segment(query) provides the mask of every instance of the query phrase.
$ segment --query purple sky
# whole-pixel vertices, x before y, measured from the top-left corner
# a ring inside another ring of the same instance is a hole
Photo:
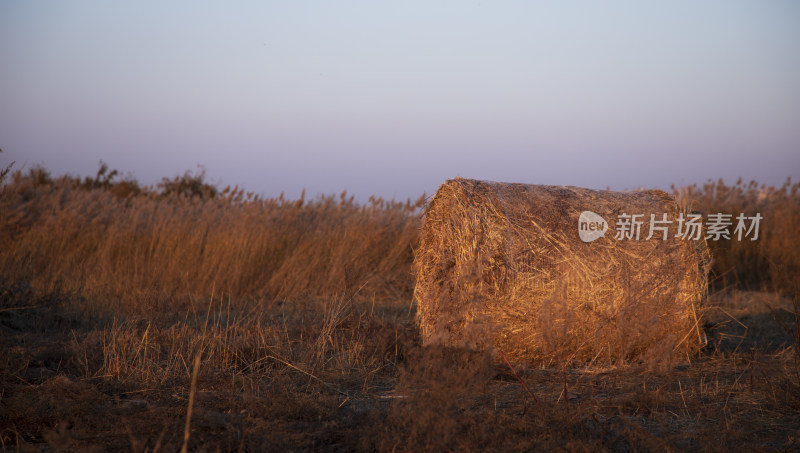
[[[731,182],[740,177],[778,186],[788,177],[800,180],[800,3],[791,1],[733,1],[613,2],[420,2],[209,2],[0,1],[0,149],[0,166],[16,159],[18,167],[42,164],[56,174],[94,175],[101,160],[149,185],[203,164],[212,182],[237,184],[268,196],[331,193],[347,190],[363,200],[371,194],[402,199],[433,192],[440,182],[455,176],[505,181],[620,189],[688,184],[722,177]]]

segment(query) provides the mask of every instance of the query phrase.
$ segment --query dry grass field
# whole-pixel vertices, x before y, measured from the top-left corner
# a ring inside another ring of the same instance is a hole
[[[94,178],[54,177],[42,168],[2,173],[0,191],[0,448],[4,451],[233,451],[661,451],[795,451],[800,445],[800,320],[798,305],[800,257],[800,184],[772,187],[718,182],[672,190],[684,207],[705,212],[762,213],[760,240],[711,242],[714,263],[704,325],[709,341],[699,354],[657,372],[641,364],[546,366],[541,363],[509,363],[490,353],[421,346],[415,319],[412,266],[425,200],[398,202],[374,199],[363,205],[346,196],[294,200],[261,198],[234,188],[221,189],[205,183],[202,174],[186,174],[147,189],[103,167]]]

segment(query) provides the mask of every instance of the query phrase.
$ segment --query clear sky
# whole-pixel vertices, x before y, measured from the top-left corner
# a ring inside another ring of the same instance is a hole
[[[333,193],[346,189],[362,200],[371,194],[402,199],[433,192],[440,182],[455,176],[515,182],[573,185],[596,188],[668,187],[720,178],[732,182],[739,176],[778,186],[788,177],[800,180],[800,2],[792,1],[434,1],[230,1],[0,1],[0,149],[0,166],[16,159],[17,166],[42,164],[56,174],[94,175],[101,160],[147,184],[204,166],[212,182],[238,184],[267,196]]]

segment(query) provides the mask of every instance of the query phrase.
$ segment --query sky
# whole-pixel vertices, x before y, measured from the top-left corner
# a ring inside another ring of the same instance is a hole
[[[361,201],[372,195],[403,200],[433,193],[442,182],[455,176],[500,181],[616,189],[655,188],[741,178],[772,185],[800,180],[800,2],[790,1],[480,1],[230,1],[0,1],[0,150],[0,167],[16,160],[16,169],[42,165],[55,174],[94,175],[102,161],[145,184],[204,168],[209,182],[243,187],[266,196],[337,194],[344,189]]]

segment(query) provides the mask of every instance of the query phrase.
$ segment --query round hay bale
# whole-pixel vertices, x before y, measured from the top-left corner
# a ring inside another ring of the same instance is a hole
[[[416,285],[414,295],[423,343],[502,351],[508,358],[545,364],[583,363],[614,364],[637,362],[668,364],[676,356],[697,352],[704,338],[701,328],[701,303],[706,292],[709,257],[702,241],[675,238],[680,208],[670,196],[658,190],[627,192],[601,191],[574,187],[499,183],[456,178],[441,185],[426,208],[419,247],[415,256]],[[588,220],[606,220],[606,235],[585,243],[579,236],[579,219],[584,211],[591,211]],[[614,237],[621,214],[643,214],[639,240]],[[672,222],[665,240],[659,230],[648,240],[651,213],[660,221],[665,213]]]

